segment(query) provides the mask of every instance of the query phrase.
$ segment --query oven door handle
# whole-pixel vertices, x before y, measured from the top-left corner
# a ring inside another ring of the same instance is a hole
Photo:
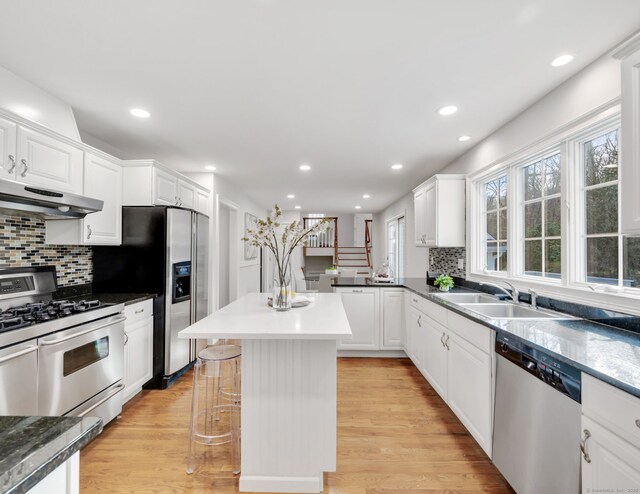
[[[85,416],[98,407],[114,396],[123,389],[124,389],[125,385],[123,384],[118,384],[110,394],[99,401],[86,410],[77,415],[79,417],[83,417]]]
[[[4,363],[5,362],[26,354],[30,353],[38,349],[37,345],[33,345],[35,346],[32,346],[12,354],[8,355],[4,357],[0,358],[0,363]]]
[[[79,332],[60,338],[49,340],[44,339],[39,341],[39,345],[45,346],[52,345],[64,342],[85,334],[89,333],[120,322],[125,320],[127,317],[120,317],[120,318],[112,320],[108,322],[101,325],[91,327],[83,331]]]

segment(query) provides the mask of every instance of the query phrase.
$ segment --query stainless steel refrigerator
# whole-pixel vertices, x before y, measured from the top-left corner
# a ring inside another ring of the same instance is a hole
[[[206,341],[199,341],[179,339],[178,332],[206,316],[209,311],[209,217],[192,211],[175,207],[149,206],[123,206],[123,234],[122,245],[117,247],[93,247],[94,276],[93,292],[124,293],[153,293],[158,295],[154,300],[154,377],[145,387],[164,388],[185,371],[196,357],[199,350],[206,345]]]

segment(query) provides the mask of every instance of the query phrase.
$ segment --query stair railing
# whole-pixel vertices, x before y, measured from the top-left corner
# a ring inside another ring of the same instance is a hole
[[[371,244],[372,240],[371,235],[371,230],[370,226],[373,220],[367,219],[365,222],[365,246],[367,261],[368,268],[372,268],[370,250],[371,252]]]

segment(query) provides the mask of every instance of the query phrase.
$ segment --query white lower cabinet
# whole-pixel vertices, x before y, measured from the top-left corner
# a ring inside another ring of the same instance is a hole
[[[379,295],[379,288],[337,288],[336,293],[342,293],[342,300],[352,333],[351,338],[340,340],[338,343],[338,350],[380,350],[380,336]]]
[[[588,375],[582,374],[582,493],[609,492],[637,492],[640,487],[640,399],[611,386]]]
[[[424,334],[420,329],[422,326],[422,314],[410,304],[408,297],[405,303],[405,311],[406,317],[405,319],[406,331],[405,352],[419,370],[421,370],[424,359],[424,353],[425,345],[423,341],[422,342]]]
[[[404,289],[400,288],[382,288],[380,291],[382,300],[380,304],[382,328],[381,349],[386,350],[402,350],[404,345],[404,322],[403,311]]]
[[[124,401],[127,401],[141,390],[143,385],[153,377],[153,324],[152,299],[134,304],[125,307],[125,314],[127,318],[125,325],[125,348],[124,371]]]
[[[421,370],[425,377],[440,396],[446,401],[447,399],[447,351],[444,342],[447,335],[447,329],[426,315],[422,315],[422,327],[420,332],[419,341],[424,347],[424,358]]]
[[[60,465],[34,486],[26,492],[29,494],[78,494],[80,491],[79,487],[80,469],[79,450]]]

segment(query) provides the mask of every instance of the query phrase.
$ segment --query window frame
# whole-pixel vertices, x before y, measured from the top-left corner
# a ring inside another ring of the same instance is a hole
[[[630,312],[638,312],[637,301],[640,297],[640,288],[621,287],[617,285],[595,286],[580,278],[586,271],[586,241],[581,245],[581,230],[585,229],[585,212],[580,186],[584,165],[581,159],[581,144],[610,130],[618,129],[618,142],[621,147],[621,110],[619,101],[613,101],[573,121],[531,144],[467,176],[467,234],[470,241],[467,246],[467,279],[478,282],[509,280],[522,289],[533,288],[543,290],[546,294],[581,303],[591,303],[596,302],[609,308]],[[561,187],[560,197],[563,206],[561,212],[561,278],[557,279],[534,276],[524,274],[524,219],[520,204],[524,202],[524,173],[520,170],[545,155],[553,155],[555,150],[560,152]],[[482,245],[485,241],[486,225],[483,218],[484,183],[507,172],[507,192],[509,264],[507,272],[488,272],[484,269],[483,250]],[[622,199],[619,171],[618,180],[618,209],[620,217]],[[622,239],[619,243],[619,269],[624,266]],[[619,148],[619,166],[624,162],[624,149]],[[625,239],[618,228],[619,238]]]
[[[394,216],[387,219],[385,223],[385,259],[389,262],[389,226],[391,223],[395,223],[396,229],[396,257],[394,261],[395,270],[394,270],[393,275],[396,279],[404,277],[405,273],[400,274],[398,271],[398,267],[400,264],[400,257],[402,254],[403,260],[403,267],[406,272],[407,256],[406,257],[407,249],[406,250],[407,243],[407,227],[406,214],[402,213]],[[404,220],[404,241],[400,243],[400,219]],[[401,244],[404,248],[401,254],[400,252],[400,248]]]

